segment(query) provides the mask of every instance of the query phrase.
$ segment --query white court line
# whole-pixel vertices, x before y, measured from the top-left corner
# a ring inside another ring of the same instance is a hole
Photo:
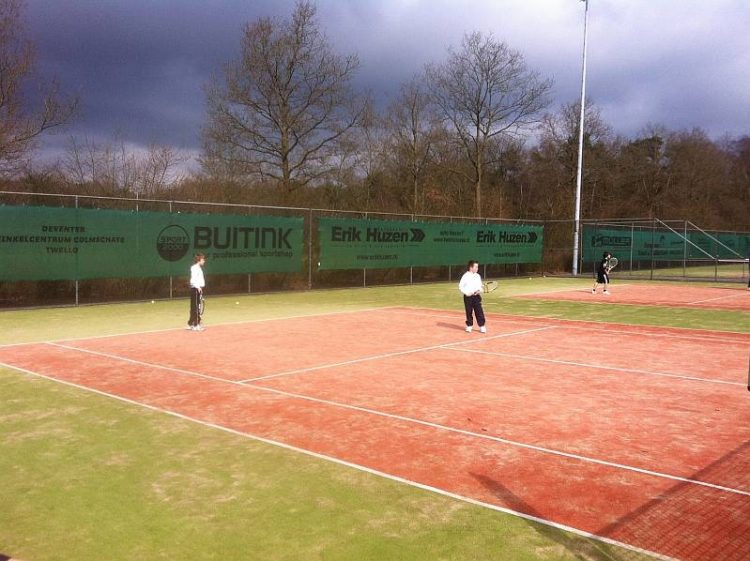
[[[154,368],[187,375],[209,379],[216,381],[302,400],[370,414],[377,416],[416,424],[463,435],[492,441],[538,452],[573,459],[584,462],[616,468],[665,479],[707,487],[713,489],[745,496],[750,496],[750,492],[697,480],[613,462],[539,446],[447,426],[418,419],[389,413],[377,410],[285,391],[272,388],[261,385],[251,384],[218,378],[191,371],[176,369],[160,365],[137,361],[109,354],[89,351],[71,346],[71,350],[79,350],[118,360],[140,364]]]
[[[240,383],[226,378],[217,377],[212,375],[200,372],[186,370],[147,362],[107,353],[92,350],[63,344],[54,342],[48,342],[47,345],[107,358],[142,366],[159,369],[171,372],[208,379],[220,382],[227,382],[236,384]]]
[[[703,303],[730,298],[735,298],[739,296],[746,296],[748,292],[738,291],[738,293],[725,296],[718,297],[707,299],[691,302],[687,303],[691,305]]]
[[[638,331],[639,328],[650,329],[659,328],[663,326],[642,325],[632,324],[633,330],[601,328],[602,325],[624,325],[622,324],[584,320],[574,320],[549,316],[520,316],[501,314],[503,317],[517,319],[532,322],[537,319],[542,320],[552,320],[563,324],[555,327],[609,333],[613,333],[665,338],[723,342],[742,343],[736,339],[721,337],[694,335],[684,335],[665,333],[655,333]],[[419,315],[425,317],[431,317],[460,320],[464,317],[459,311],[452,315],[444,315],[425,313],[419,313],[415,311],[413,315]],[[722,331],[712,331],[717,334],[726,333],[745,335],[750,339],[750,334],[741,332]],[[678,329],[688,331],[693,328],[674,327],[664,326],[665,329]],[[592,325],[565,325],[566,322],[585,323]]]
[[[599,369],[638,374],[673,378],[717,384],[733,385],[745,387],[746,383],[717,380],[679,374],[628,368],[613,366],[600,365],[589,363],[584,363],[524,355],[491,351],[450,347],[447,350],[491,355],[512,358],[535,361],[581,367]]]
[[[556,326],[546,326],[538,328],[500,334],[493,336],[482,337],[481,339],[467,340],[450,343],[446,343],[424,347],[374,355],[364,357],[336,363],[331,363],[305,368],[291,370],[243,380],[240,382],[247,383],[314,371],[324,369],[393,357],[461,345],[471,344],[494,339],[518,335],[550,329],[552,329]]]
[[[510,320],[531,322],[537,320],[547,320],[562,324],[588,324],[588,326],[579,325],[565,326],[579,329],[604,330],[601,326],[607,325],[631,327],[636,330],[641,329],[661,329],[676,330],[688,332],[697,332],[710,333],[706,335],[682,335],[666,333],[646,333],[641,331],[619,330],[608,330],[612,332],[638,334],[656,337],[700,339],[741,343],[745,341],[721,337],[722,334],[733,335],[739,335],[750,340],[750,333],[746,332],[725,330],[713,330],[702,328],[696,328],[647,324],[627,324],[615,322],[562,318],[555,316],[543,315],[523,316],[504,313],[500,312],[490,312],[495,318],[499,317]],[[464,316],[462,312],[450,312],[451,316],[446,314],[447,310],[415,307],[405,307],[416,315],[431,317],[462,320]],[[712,334],[718,334],[716,338]]]
[[[349,310],[340,310],[338,311],[275,317],[211,324],[210,327],[216,327],[249,324],[274,321],[322,317],[337,315],[349,314],[361,312],[384,311],[402,308],[399,306],[385,306],[381,307],[364,308]],[[0,349],[28,345],[41,344],[57,342],[76,342],[101,339],[158,333],[177,332],[185,330],[184,325],[180,327],[173,327],[161,329],[138,331],[77,338],[72,338],[48,340],[42,340],[4,344],[0,344]]]
[[[391,419],[415,424],[462,435],[482,439],[542,453],[623,470],[664,479],[706,487],[716,490],[750,497],[750,491],[746,491],[703,481],[645,469],[623,464],[562,451],[503,438],[474,432],[414,418],[380,411],[372,409],[285,391],[252,384],[245,384],[249,387],[267,390],[273,393],[290,397],[366,413]]]
[[[67,381],[61,380],[26,369],[0,362],[1,366],[50,381],[116,400],[141,408],[160,413],[237,436],[322,460],[370,474],[385,479],[483,508],[517,517],[603,543],[639,553],[652,556],[663,561],[679,561],[678,559],[625,543],[542,518],[475,499],[364,466],[334,457],[301,448],[278,441],[262,437],[205,421],[169,410],[150,405]]]
[[[582,288],[578,287],[574,288],[559,290],[559,289],[543,291],[521,293],[504,296],[506,298],[513,298],[521,296],[525,296],[546,295],[562,293],[579,292],[586,292],[590,293],[591,288]],[[631,283],[617,283],[616,286],[618,287],[633,286]]]

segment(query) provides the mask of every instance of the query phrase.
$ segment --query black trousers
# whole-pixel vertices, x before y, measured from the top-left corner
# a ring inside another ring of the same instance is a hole
[[[199,303],[201,294],[199,290],[195,287],[191,287],[190,311],[190,315],[188,323],[189,326],[196,326],[200,325],[201,319],[199,313]]]
[[[474,295],[470,296],[464,296],[464,302],[466,314],[466,326],[473,326],[473,316],[475,314],[478,325],[481,327],[485,325],[485,318],[482,306],[482,300],[481,295]]]

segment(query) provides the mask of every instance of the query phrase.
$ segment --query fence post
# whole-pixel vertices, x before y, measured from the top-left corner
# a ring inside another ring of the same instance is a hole
[[[413,285],[413,265],[411,262],[411,258],[410,260],[410,285]],[[416,221],[415,220],[415,216],[416,215],[412,214],[411,219],[412,222]]]
[[[76,265],[76,269],[75,292],[75,306],[78,307],[79,305],[79,278],[78,280],[79,274],[78,265]],[[77,194],[75,197],[75,208],[78,209],[79,205],[79,199]]]
[[[169,280],[169,300],[173,299],[173,277],[170,271]],[[172,214],[173,212],[173,202],[171,199],[169,202],[169,213]],[[170,269],[171,271],[171,266]]]
[[[483,264],[483,276],[486,281],[487,279],[487,266],[486,262],[484,263]],[[489,222],[488,223],[488,218],[485,218],[485,225],[488,226]]]
[[[247,293],[251,295],[252,289],[252,273],[248,273],[247,276]],[[252,209],[253,209],[252,205],[248,205],[247,212],[248,210],[248,215],[252,215]]]
[[[363,269],[363,287],[366,288],[367,284],[366,285],[367,279],[367,270],[366,265]],[[368,218],[368,214],[366,211],[364,214],[364,219],[367,220]]]
[[[630,272],[632,278],[633,272],[633,262],[634,240],[634,223],[631,222],[631,232],[630,253]]]
[[[684,232],[683,237],[684,235],[683,244],[684,247],[683,252],[683,279],[687,279],[686,269],[686,265],[688,249],[687,236],[687,221],[684,221]]]
[[[655,259],[654,250],[655,239],[656,219],[652,219],[652,227],[651,250],[651,263],[650,280],[653,280],[654,276]]]
[[[308,290],[311,290],[313,285],[313,263],[313,248],[312,250],[313,242],[313,212],[311,207],[309,213],[308,244]]]

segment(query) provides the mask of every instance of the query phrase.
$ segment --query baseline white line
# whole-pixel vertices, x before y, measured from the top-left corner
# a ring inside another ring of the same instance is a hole
[[[691,305],[720,300],[730,298],[735,298],[739,296],[746,296],[747,294],[746,292],[742,292],[738,291],[738,293],[725,296],[718,297],[691,302],[687,303]]]
[[[631,327],[635,329],[641,328],[646,329],[667,329],[691,332],[705,332],[716,333],[719,337],[695,335],[687,335],[648,333],[647,336],[661,337],[690,338],[737,342],[739,342],[735,339],[720,337],[724,334],[731,335],[739,335],[750,340],[750,333],[746,332],[726,330],[713,330],[702,328],[696,328],[647,324],[626,324],[615,322],[599,321],[579,319],[570,319],[544,315],[522,316],[497,312],[489,312],[497,317],[520,321],[548,320],[563,325],[573,323],[587,324],[590,326],[574,325],[569,327],[581,329],[600,330],[602,324],[606,325]],[[447,310],[415,307],[406,307],[415,314],[428,317],[453,318],[460,320],[464,317],[462,312],[456,312],[451,315],[438,315],[430,312],[447,312]],[[640,332],[624,330],[612,330],[613,332],[632,333],[638,334]]]
[[[607,370],[637,374],[674,378],[709,383],[741,386],[746,387],[746,382],[736,382],[710,379],[686,375],[620,367],[578,362],[516,354],[474,349],[456,348],[448,348],[447,350],[491,355],[511,358],[565,365]]]
[[[450,432],[492,441],[548,454],[615,468],[665,479],[687,483],[745,496],[750,496],[750,492],[697,480],[604,460],[571,453],[494,436],[483,434],[413,418],[353,405],[280,390],[261,385],[246,383],[224,379],[198,373],[130,359],[114,355],[70,347],[71,350],[79,350],[118,360],[135,363],[153,368],[197,377],[206,378],[211,380],[258,390],[303,400],[366,413],[382,417],[416,424]]]
[[[227,383],[240,384],[239,382],[230,379],[217,377],[209,374],[181,369],[159,364],[150,363],[117,355],[106,353],[54,342],[48,342],[47,345],[84,353],[133,364],[167,371]]]
[[[237,436],[322,460],[370,474],[382,478],[466,503],[517,517],[603,543],[639,553],[652,556],[663,561],[679,561],[681,560],[642,548],[549,520],[461,495],[341,459],[241,431],[133,400],[70,382],[58,379],[26,369],[0,362],[1,366],[43,379],[116,400],[132,405]]]
[[[545,291],[529,292],[520,293],[504,296],[507,298],[511,298],[527,296],[544,295],[557,294],[561,293],[582,292],[590,292],[592,288],[583,288],[578,287],[574,288],[560,290],[558,289]],[[633,286],[632,283],[617,283],[617,287]]]
[[[273,393],[290,397],[357,411],[437,429],[445,431],[495,442],[542,453],[633,472],[654,477],[701,486],[724,492],[750,497],[750,491],[746,491],[703,481],[627,465],[594,458],[503,438],[474,432],[414,418],[380,411],[372,409],[324,399],[317,398],[253,384],[244,384],[249,387],[266,390]]]
[[[297,369],[246,379],[239,381],[242,383],[247,383],[314,371],[324,369],[393,357],[422,352],[458,345],[474,344],[484,341],[500,338],[518,335],[554,328],[556,326],[546,326],[538,328],[483,337],[480,339],[447,343],[388,353],[378,354],[336,363],[331,363],[305,368]]]
[[[213,327],[217,327],[248,324],[276,321],[330,316],[356,313],[361,312],[384,311],[401,308],[401,306],[384,306],[382,307],[364,308],[349,310],[340,310],[338,311],[275,317],[210,324]],[[163,333],[186,330],[184,326],[159,329],[119,333],[87,337],[44,340],[4,344],[0,344],[0,348],[13,347],[25,345],[40,344],[55,342],[76,342],[137,335],[143,335],[157,333]]]

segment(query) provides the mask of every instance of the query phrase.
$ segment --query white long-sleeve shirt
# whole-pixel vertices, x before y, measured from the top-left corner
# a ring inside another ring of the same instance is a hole
[[[459,285],[459,290],[466,296],[471,296],[478,293],[481,293],[482,289],[482,280],[480,274],[467,271],[460,280]]]
[[[205,288],[205,280],[202,268],[198,263],[196,263],[190,267],[190,287],[199,288]]]

